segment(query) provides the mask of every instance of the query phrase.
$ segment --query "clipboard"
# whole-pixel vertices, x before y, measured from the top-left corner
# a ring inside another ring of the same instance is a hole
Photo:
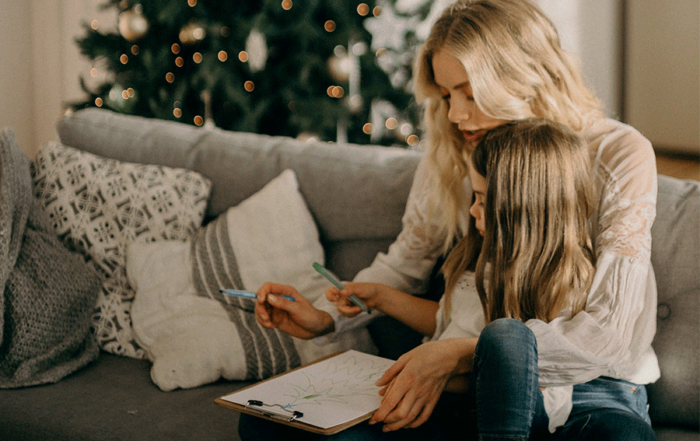
[[[269,382],[280,379],[292,373],[310,368],[315,365],[326,362],[331,363],[334,357],[358,355],[363,358],[370,357],[379,361],[378,367],[384,365],[388,368],[395,361],[384,358],[361,353],[352,350],[348,351],[335,353],[310,363],[272,377],[215,399],[214,401],[217,405],[278,423],[294,427],[317,434],[332,435],[369,419],[379,406],[381,399],[377,393],[377,403],[375,407],[348,420],[330,427],[323,427],[305,422],[305,416],[307,420],[314,409],[302,411],[290,408],[280,403],[275,403],[268,400],[252,398],[244,400],[238,400],[243,402],[234,402],[226,398],[236,395],[248,396],[252,394],[255,388],[259,388]],[[371,381],[375,381],[380,377],[372,376]]]

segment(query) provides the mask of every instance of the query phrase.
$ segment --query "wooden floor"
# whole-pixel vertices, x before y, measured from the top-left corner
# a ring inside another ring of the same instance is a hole
[[[680,156],[661,154],[657,153],[656,159],[657,161],[657,171],[660,174],[676,177],[682,179],[691,179],[700,181],[700,158],[687,156]]]

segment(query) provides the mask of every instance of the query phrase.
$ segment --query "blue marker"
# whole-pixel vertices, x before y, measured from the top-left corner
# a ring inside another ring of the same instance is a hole
[[[316,271],[327,279],[340,290],[344,290],[344,286],[327,272],[325,268],[317,262],[313,262],[312,266]],[[371,310],[356,296],[353,294],[349,296],[348,295],[348,299],[357,306],[361,308],[364,312],[371,313]]]
[[[250,299],[257,299],[257,295],[253,292],[237,290],[229,289],[220,289],[219,292],[226,295],[240,297]],[[283,298],[290,301],[294,302],[295,300],[292,296],[277,294],[272,294]]]

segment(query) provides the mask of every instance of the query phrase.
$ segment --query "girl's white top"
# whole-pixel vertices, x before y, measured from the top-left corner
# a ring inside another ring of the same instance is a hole
[[[585,310],[572,317],[564,314],[548,323],[538,320],[530,320],[525,324],[537,335],[540,385],[544,387],[545,403],[552,430],[565,422],[571,410],[572,385],[588,382],[602,375],[642,384],[652,383],[660,377],[658,361],[651,345],[656,329],[657,290],[651,262],[651,229],[656,214],[657,176],[655,158],[650,142],[632,127],[611,119],[596,121],[583,135],[591,151],[598,202],[590,223],[596,257],[596,273],[589,293]],[[403,291],[419,295],[425,292],[430,275],[442,250],[444,238],[433,233],[427,214],[428,192],[425,157],[419,164],[408,199],[401,232],[386,253],[380,253],[371,265],[354,277],[356,282],[382,283]],[[483,312],[477,294],[463,279],[453,294],[455,305],[450,318],[445,318],[442,308],[438,312],[438,330],[433,338],[476,337],[483,327]],[[318,338],[318,344],[347,330],[362,326],[378,315],[361,314],[353,318],[339,316],[335,305],[322,298],[315,304],[335,317],[335,334]],[[465,201],[471,201],[471,187],[468,179],[464,181]],[[465,206],[461,224],[466,226],[469,207]]]

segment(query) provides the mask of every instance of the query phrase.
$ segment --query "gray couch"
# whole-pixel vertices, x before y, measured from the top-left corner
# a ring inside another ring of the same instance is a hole
[[[370,263],[378,251],[385,250],[399,232],[405,202],[420,152],[375,146],[341,146],[322,143],[304,143],[291,139],[197,128],[187,125],[116,114],[105,110],[88,109],[63,118],[56,127],[62,143],[98,155],[129,162],[159,164],[196,170],[214,181],[206,218],[211,219],[247,198],[288,167],[296,170],[300,189],[318,225],[329,268],[345,280]],[[237,440],[238,413],[215,405],[214,399],[251,383],[222,381],[194,389],[162,392],[150,381],[149,362],[102,353],[97,361],[53,385],[0,391],[0,440]],[[659,310],[655,347],[661,363],[662,379],[649,387],[650,413],[660,440],[698,440],[700,412],[699,350],[700,334],[700,183],[659,177],[658,214],[653,230],[653,259],[659,290]],[[416,335],[386,317],[370,325],[372,335],[382,354],[393,358],[419,341]]]

